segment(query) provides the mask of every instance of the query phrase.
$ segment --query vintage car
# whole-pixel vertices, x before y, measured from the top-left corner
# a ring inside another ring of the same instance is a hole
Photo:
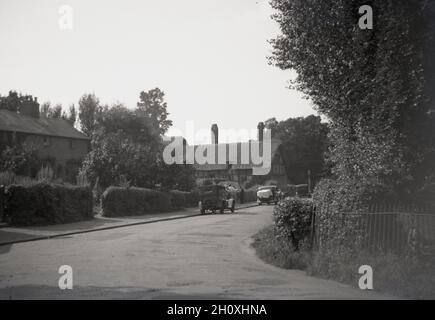
[[[234,213],[235,207],[235,200],[225,186],[219,185],[211,185],[207,186],[200,187],[199,197],[200,199],[199,203],[199,207],[201,214],[205,214],[208,211],[215,213],[218,209],[220,213],[224,213],[225,210],[229,210]]]
[[[262,205],[264,203],[270,204],[271,203],[277,204],[278,202],[281,198],[281,191],[276,187],[278,186],[263,186],[258,188],[257,193],[257,203],[258,205]]]

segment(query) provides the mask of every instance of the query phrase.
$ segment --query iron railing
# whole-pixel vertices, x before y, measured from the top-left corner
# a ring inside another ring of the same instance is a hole
[[[388,252],[401,253],[411,250],[424,254],[435,255],[435,212],[434,208],[429,206],[401,205],[394,205],[378,204],[370,206],[367,210],[360,212],[353,212],[337,214],[332,213],[328,214],[329,219],[334,219],[335,230],[322,227],[320,218],[321,212],[317,211],[313,218],[313,226],[312,243],[315,247],[321,246],[323,242],[334,237],[334,235],[328,234],[334,232],[339,233],[341,228],[352,228],[353,237],[349,237],[358,242],[358,247],[364,250],[388,253]]]

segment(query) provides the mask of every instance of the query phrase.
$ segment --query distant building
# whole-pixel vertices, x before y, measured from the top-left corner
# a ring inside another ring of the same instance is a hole
[[[6,110],[0,110],[0,150],[2,150],[7,146],[14,146],[23,144],[34,147],[37,151],[37,155],[44,165],[49,165],[54,170],[55,176],[73,182],[83,159],[90,150],[90,139],[82,133],[74,128],[70,123],[63,119],[53,119],[40,116],[39,109],[39,105],[36,100],[22,106],[18,113]],[[34,176],[39,168],[34,168],[30,174]]]
[[[259,184],[275,184],[282,188],[288,186],[288,181],[281,153],[281,140],[272,137],[271,146],[271,165],[270,172],[265,175],[254,175],[253,170],[255,166],[250,158],[248,163],[242,160],[242,150],[250,149],[253,143],[259,144],[259,149],[262,150],[264,124],[260,122],[258,126],[258,140],[245,142],[231,143],[219,143],[218,136],[219,138],[218,126],[214,123],[211,128],[212,143],[209,145],[201,145],[189,146],[184,139],[185,150],[189,150],[194,154],[199,147],[205,148],[210,147],[214,148],[215,160],[213,164],[199,164],[196,158],[193,165],[195,171],[195,178],[198,185],[204,184],[206,181],[221,180],[225,180],[237,182],[241,187],[246,188],[252,185]],[[222,165],[222,161],[218,161],[223,150],[225,150],[226,163]],[[230,159],[231,150],[235,150],[237,155],[237,159]],[[186,153],[190,151],[185,151],[182,160],[186,162]]]

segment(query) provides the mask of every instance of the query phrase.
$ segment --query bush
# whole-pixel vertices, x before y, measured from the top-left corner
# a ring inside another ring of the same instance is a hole
[[[260,231],[254,236],[254,240],[252,244],[259,258],[266,262],[278,267],[289,269],[299,269],[304,270],[307,266],[308,253],[302,250],[296,251],[290,242],[284,240],[276,235],[275,227],[271,226]]]
[[[133,187],[129,188],[115,187],[109,187],[103,194],[101,199],[102,207],[102,215],[108,217],[141,215],[151,213],[169,212],[171,209],[171,197],[169,193],[165,193],[158,191],[149,189]]]
[[[40,161],[37,156],[36,149],[29,146],[23,145],[21,146],[7,147],[0,151],[0,171],[10,171],[18,175],[31,176],[33,171],[40,166]]]
[[[255,189],[248,189],[244,190],[243,201],[244,203],[255,202],[257,201],[257,188],[253,188]]]
[[[171,208],[177,210],[178,210],[182,209],[186,207],[186,194],[188,194],[188,192],[184,192],[176,190],[172,190],[170,191],[169,191],[171,202]]]
[[[198,207],[199,197],[199,192],[196,190],[193,191],[185,193],[186,207]]]
[[[298,250],[300,243],[306,239],[311,234],[311,223],[314,210],[313,203],[310,199],[304,199],[294,198],[292,199],[287,199],[279,202],[274,208],[274,215],[275,231],[278,237],[286,241],[291,242],[296,250]]]
[[[6,199],[5,214],[11,225],[18,226],[57,224],[75,222],[93,218],[93,207],[92,192],[90,188],[84,187],[79,187],[67,185],[51,184],[43,182],[24,185],[11,185],[6,188]]]
[[[311,261],[307,269],[308,275],[318,276],[329,279],[332,279],[356,286],[361,275],[358,272],[358,268],[362,265],[369,265],[373,268],[374,274],[374,289],[383,292],[387,292],[400,297],[416,299],[435,299],[435,265],[433,260],[423,259],[417,260],[412,258],[391,253],[379,254],[375,255],[366,251],[352,252],[327,251],[323,250],[313,252]]]
[[[316,250],[312,252],[312,259],[307,270],[310,274],[356,285],[360,276],[357,272],[360,265],[370,265],[374,271],[374,285],[376,290],[383,291],[407,298],[428,298],[433,299],[435,295],[435,260],[412,255],[383,252],[369,252],[363,249],[363,240],[366,235],[364,229],[359,226],[357,213],[367,211],[370,203],[376,203],[382,200],[387,203],[397,201],[397,196],[389,189],[379,184],[340,179],[342,180],[323,180],[316,186],[313,197],[316,208],[316,223],[317,241]],[[354,215],[346,215],[350,211]]]
[[[358,222],[358,213],[367,211],[370,203],[376,203],[381,201],[394,203],[394,194],[384,186],[375,182],[367,182],[344,179],[338,180],[326,179],[319,182],[314,191],[313,199],[316,209],[316,220],[319,250],[339,252],[340,250],[344,252],[358,252],[361,248],[361,242],[364,236]],[[353,213],[352,216],[345,214]],[[343,221],[347,222],[343,226]],[[347,217],[344,221],[343,217]]]

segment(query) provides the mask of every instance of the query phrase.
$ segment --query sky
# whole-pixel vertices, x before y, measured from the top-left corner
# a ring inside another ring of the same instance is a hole
[[[267,1],[261,0],[105,0],[37,0],[0,0],[0,95],[6,95],[10,89],[38,97],[39,102],[49,101],[53,104],[61,103],[66,110],[73,102],[76,106],[81,94],[94,92],[103,104],[122,103],[131,108],[135,108],[140,92],[158,87],[164,91],[173,127],[168,134],[184,133],[189,125],[208,132],[213,123],[217,123],[221,133],[219,139],[231,141],[240,140],[236,137],[225,137],[225,130],[254,130],[259,122],[275,116],[279,120],[316,113],[311,104],[300,92],[288,89],[288,80],[294,78],[296,74],[289,70],[284,71],[269,65],[266,58],[271,52],[271,46],[267,41],[279,35],[279,27],[270,17],[273,11]],[[61,5],[68,5],[72,10],[72,29],[61,29],[59,22],[65,22],[66,15],[58,12]]]

